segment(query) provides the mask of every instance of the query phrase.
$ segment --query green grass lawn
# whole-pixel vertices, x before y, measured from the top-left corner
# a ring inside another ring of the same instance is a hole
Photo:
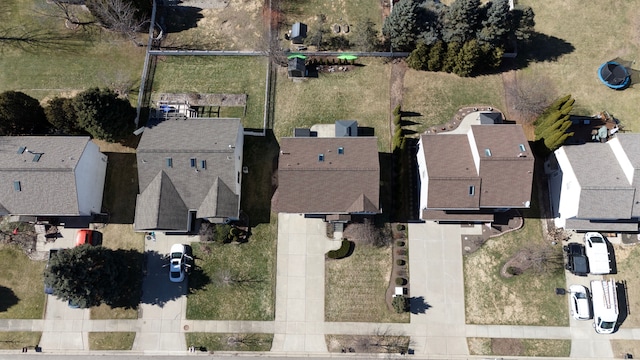
[[[452,74],[418,71],[408,69],[404,78],[404,90],[402,102],[402,112],[413,112],[415,116],[405,117],[403,120],[417,123],[406,127],[419,133],[426,131],[429,127],[449,122],[461,106],[485,104],[501,109],[503,108],[503,101],[502,80],[500,75],[489,75],[472,78],[462,78]]]
[[[42,333],[40,332],[0,332],[0,349],[5,350],[16,350],[21,349],[24,347],[28,347],[32,348],[39,344]]]
[[[349,257],[337,260],[326,260],[325,265],[325,320],[335,322],[409,322],[409,313],[398,314],[388,309],[385,298],[391,274],[392,262],[391,247],[376,247],[369,245],[362,245],[356,244],[353,254]]]
[[[206,348],[206,351],[270,351],[274,334],[260,334],[254,333],[248,334],[212,333],[186,333],[185,335],[187,346],[194,346],[197,350],[202,347]]]
[[[45,261],[33,261],[28,258],[21,249],[16,246],[0,244],[0,261],[3,265],[3,270],[0,274],[0,319],[41,319],[43,315],[45,300],[43,277],[43,273],[45,265]]]
[[[89,338],[89,350],[131,350],[136,334],[135,332],[91,332],[88,334]]]
[[[293,136],[293,129],[297,127],[309,127],[315,124],[333,124],[337,120],[358,120],[358,127],[371,127],[378,138],[379,149],[386,152],[390,151],[389,119],[390,114],[389,103],[389,85],[390,67],[380,59],[373,59],[361,58],[356,61],[361,66],[352,71],[329,73],[321,73],[318,78],[310,78],[302,82],[294,82],[287,78],[286,68],[278,68],[278,73],[275,98],[274,132],[277,138],[285,136]]]
[[[39,0],[6,0],[0,6],[0,30],[4,29],[8,36],[21,36],[26,34],[35,40],[29,43],[0,40],[0,70],[0,91],[19,90],[39,99],[49,98],[56,95],[69,96],[93,86],[104,87],[111,86],[115,82],[129,82],[138,87],[144,59],[144,48],[138,48],[132,42],[93,27],[86,30],[69,30],[65,28],[63,20],[45,14],[51,14],[55,6]],[[131,97],[136,97],[138,92],[134,90]]]
[[[193,292],[188,295],[186,318],[190,319],[231,320],[259,320],[266,321],[274,319],[275,303],[275,272],[277,228],[276,219],[273,215],[271,223],[261,224],[251,229],[252,233],[247,243],[238,244],[192,243],[197,268],[201,268],[204,274],[201,278],[195,278],[195,274],[191,276],[190,283],[197,284],[196,288],[202,288]],[[225,274],[230,274],[235,279],[243,279],[237,283],[225,283],[222,278]]]
[[[153,93],[183,93],[188,92],[242,94],[248,94],[246,115],[243,119],[244,128],[253,128],[262,129],[263,125],[264,102],[267,59],[262,57],[245,57],[207,56],[197,57],[169,56],[158,59],[152,86]]]
[[[536,31],[549,36],[561,39],[575,47],[573,51],[561,56],[556,60],[531,63],[523,72],[528,76],[546,76],[555,84],[555,88],[548,90],[555,92],[559,95],[572,94],[576,101],[573,112],[585,115],[591,115],[606,110],[618,118],[628,130],[640,131],[640,121],[637,116],[638,85],[622,91],[617,91],[607,88],[598,80],[597,69],[602,63],[617,57],[631,61],[636,59],[640,48],[640,36],[638,30],[640,19],[636,2],[585,2],[577,0],[570,0],[559,2],[548,0],[520,0],[519,4],[531,6],[535,13]],[[554,48],[544,43],[535,44],[529,53],[552,52]],[[607,21],[594,21],[585,26],[584,19],[594,19]],[[636,63],[633,67],[640,69]]]

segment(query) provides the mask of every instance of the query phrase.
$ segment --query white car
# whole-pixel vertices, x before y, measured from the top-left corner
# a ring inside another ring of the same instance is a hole
[[[607,242],[601,234],[596,232],[589,232],[585,234],[584,238],[586,254],[589,262],[590,273],[598,275],[609,274],[611,270],[609,252]]]
[[[571,314],[575,320],[588,320],[592,318],[591,304],[590,297],[588,291],[586,287],[581,285],[571,285],[569,288],[570,295],[569,300],[570,302]]]
[[[170,266],[169,277],[171,282],[183,282],[185,275],[184,268],[185,270],[185,246],[182,244],[175,244],[171,246],[170,253]]]

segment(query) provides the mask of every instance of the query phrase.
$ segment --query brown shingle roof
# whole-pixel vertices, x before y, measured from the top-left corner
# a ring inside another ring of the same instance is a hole
[[[278,171],[278,188],[273,200],[273,209],[278,212],[301,213],[338,213],[379,212],[379,192],[380,170],[376,137],[343,137],[341,138],[281,138]],[[322,156],[322,162],[318,159]]]
[[[497,125],[473,125],[467,135],[450,134],[424,135],[421,138],[429,181],[428,187],[427,208],[434,209],[512,208],[527,207],[530,200],[533,174],[534,158],[521,126],[509,124]]]

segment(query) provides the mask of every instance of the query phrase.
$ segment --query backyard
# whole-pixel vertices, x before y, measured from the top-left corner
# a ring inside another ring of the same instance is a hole
[[[165,57],[159,57],[153,78],[152,93],[205,93],[228,94],[248,94],[246,116],[241,116],[242,112],[234,112],[232,116],[242,117],[244,128],[263,129],[263,117],[267,61],[265,57],[206,56],[196,57],[182,56],[169,56]],[[227,110],[221,109],[221,113]]]
[[[374,135],[378,137],[379,150],[387,152],[390,150],[389,118],[390,114],[389,103],[389,81],[390,67],[381,59],[361,58],[356,61],[357,66],[352,70],[344,72],[322,73],[316,78],[311,78],[301,82],[294,82],[287,78],[286,68],[278,68],[277,84],[275,94],[275,114],[274,132],[277,138],[285,136],[293,136],[293,130],[297,127],[309,127],[315,124],[332,124],[337,120],[358,120],[358,127],[367,127],[373,129]]]
[[[73,30],[65,28],[63,19],[49,15],[56,14],[56,6],[46,1],[26,0],[7,0],[0,3],[0,30],[6,33],[7,39],[11,36],[26,38],[30,41],[0,41],[1,56],[0,61],[0,91],[14,90],[24,92],[38,99],[42,100],[57,96],[71,96],[78,92],[94,86],[103,87],[124,86],[133,90],[131,95],[135,98],[144,59],[144,48],[135,46],[133,42],[95,27]]]

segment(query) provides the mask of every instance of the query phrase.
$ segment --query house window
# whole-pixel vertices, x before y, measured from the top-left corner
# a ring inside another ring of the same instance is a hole
[[[38,162],[42,156],[42,154],[40,153],[36,153],[35,155],[34,153],[34,157],[32,161],[33,162]]]
[[[469,196],[474,196],[475,192],[475,186],[471,185],[473,186],[469,186]]]
[[[339,147],[338,150],[338,154],[342,155],[343,153],[344,155],[344,149],[343,147]]]
[[[526,149],[524,145],[525,144],[519,144],[519,148],[521,152],[527,151],[526,150]]]
[[[14,181],[14,190],[17,191],[21,191],[21,182],[19,181]]]
[[[319,162],[323,162],[324,160],[324,154],[319,154],[318,156],[318,160]]]
[[[491,152],[491,150],[487,148],[486,150],[485,148],[485,155],[489,157],[493,156],[492,155]]]
[[[26,147],[21,146],[21,148],[20,146],[17,152],[17,154],[23,154],[25,152],[26,148]]]
[[[168,157],[170,158],[166,158],[166,165],[168,168],[172,168],[173,164],[172,158]]]
[[[202,169],[206,169],[206,164],[207,166],[206,160],[201,160],[200,164]]]
[[[190,167],[192,168],[196,168],[196,167],[197,161],[196,163],[196,158],[190,158]]]

